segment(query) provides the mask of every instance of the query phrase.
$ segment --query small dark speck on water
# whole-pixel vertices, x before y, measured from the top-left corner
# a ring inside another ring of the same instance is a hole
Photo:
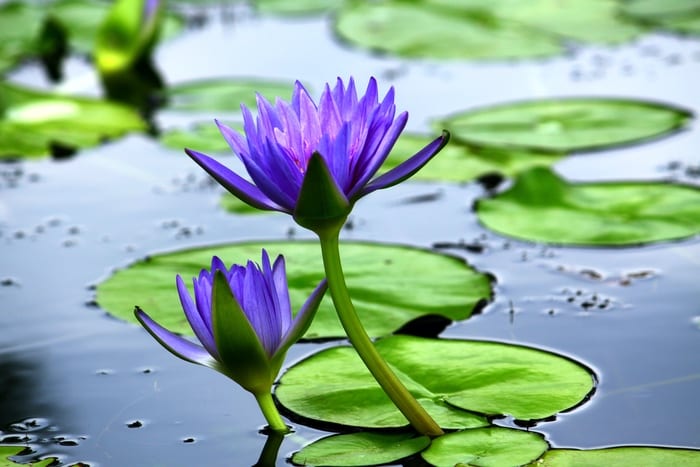
[[[196,441],[195,438],[191,437],[187,437],[182,440],[183,443],[194,443]]]
[[[140,428],[144,425],[143,424],[141,421],[137,420],[130,422],[127,423],[127,427],[130,428]]]
[[[17,279],[11,277],[7,277],[0,280],[0,285],[3,286],[9,287],[10,286],[18,286],[20,285]]]

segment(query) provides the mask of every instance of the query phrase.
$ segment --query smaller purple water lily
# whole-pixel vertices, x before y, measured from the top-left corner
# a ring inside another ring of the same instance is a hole
[[[162,327],[137,306],[134,315],[145,328],[162,346],[181,359],[212,368],[229,377],[256,396],[272,429],[284,432],[287,428],[281,420],[271,399],[271,387],[280,370],[288,348],[302,336],[309,326],[327,287],[325,279],[316,287],[294,319],[292,317],[284,259],[280,254],[272,265],[268,253],[262,250],[262,268],[249,260],[245,266],[233,265],[229,270],[218,257],[213,257],[210,270],[203,269],[193,280],[194,301],[179,274],[176,280],[179,297],[187,319],[199,343],[194,343]]]
[[[446,132],[400,165],[373,179],[405,126],[409,114],[404,112],[395,117],[394,88],[390,89],[383,100],[379,102],[376,79],[371,78],[364,95],[358,98],[354,81],[351,77],[346,87],[340,77],[332,90],[327,83],[317,106],[299,81],[295,84],[290,104],[277,98],[274,106],[261,96],[257,95],[258,117],[254,118],[246,106],[242,105],[245,137],[216,120],[219,129],[232,150],[243,162],[252,182],[248,181],[211,157],[191,149],[185,149],[187,154],[231,193],[250,205],[261,209],[282,211],[293,215],[299,224],[314,230],[329,219],[336,223],[344,221],[356,201],[371,192],[392,186],[410,177],[429,161],[448,142],[449,136]]]

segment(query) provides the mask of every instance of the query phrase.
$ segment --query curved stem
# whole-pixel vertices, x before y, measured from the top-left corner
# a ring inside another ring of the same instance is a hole
[[[282,419],[275,405],[270,392],[264,392],[260,394],[254,394],[256,399],[267,422],[270,429],[277,432],[284,433],[288,432],[289,428]]]
[[[378,352],[364,328],[357,314],[347,289],[341,263],[339,251],[339,231],[333,230],[319,232],[324,266],[330,292],[339,318],[351,343],[369,370],[385,392],[418,432],[433,437],[444,434],[439,426],[408,391]]]

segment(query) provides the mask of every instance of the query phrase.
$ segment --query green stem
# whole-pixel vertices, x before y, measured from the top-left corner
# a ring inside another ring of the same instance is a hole
[[[369,370],[386,393],[411,424],[419,433],[433,437],[440,436],[443,432],[439,426],[408,391],[377,351],[359,319],[347,289],[341,263],[339,249],[339,230],[331,230],[318,232],[320,240],[325,271],[331,296],[339,318],[350,341]]]
[[[269,434],[257,463],[252,467],[276,467],[279,450],[284,438],[284,433],[273,431],[268,433]]]
[[[254,394],[256,399],[267,422],[270,429],[277,432],[285,433],[289,431],[289,429],[282,419],[273,401],[271,393],[267,391],[259,394]]]

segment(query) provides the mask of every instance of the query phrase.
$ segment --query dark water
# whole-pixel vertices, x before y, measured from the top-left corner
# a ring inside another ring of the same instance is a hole
[[[113,319],[93,303],[91,287],[119,267],[156,252],[227,241],[285,238],[293,223],[288,217],[276,214],[248,217],[231,216],[218,209],[219,192],[182,152],[164,148],[146,136],[136,135],[82,153],[70,160],[0,164],[0,428],[6,441],[25,440],[38,456],[57,456],[60,462],[108,466],[253,465],[266,439],[256,430],[265,424],[251,396],[217,373],[174,359],[137,326]],[[552,248],[508,240],[482,229],[471,210],[472,201],[484,194],[480,185],[406,183],[360,201],[353,215],[354,229],[344,233],[347,239],[374,240],[428,247],[439,244],[497,278],[494,301],[477,317],[448,327],[443,336],[500,340],[528,344],[570,355],[595,369],[601,381],[591,402],[536,427],[554,446],[571,447],[642,444],[700,447],[700,326],[697,321],[700,314],[700,242],[698,238],[652,246],[621,249]],[[169,83],[216,76],[255,76],[304,81],[319,91],[324,82],[352,75],[361,83],[374,74],[386,90],[390,83],[397,87],[398,107],[410,111],[409,129],[427,131],[430,119],[473,106],[533,97],[600,95],[654,99],[700,111],[700,42],[656,35],[614,49],[590,47],[573,50],[570,56],[543,61],[473,64],[377,58],[333,43],[325,19],[283,21],[251,17],[223,24],[215,15],[205,28],[192,31],[158,48],[157,63]],[[569,157],[555,167],[559,173],[573,180],[650,179],[673,178],[697,184],[692,168],[700,166],[700,130],[695,122],[689,130],[645,145]],[[96,80],[82,62],[73,61],[65,88],[94,93]],[[284,440],[278,461],[324,433],[295,424],[296,432]],[[29,65],[12,76],[18,82],[46,85],[38,70]],[[304,344],[293,347],[287,361],[293,362],[323,346]],[[163,127],[192,120],[189,116],[166,112],[157,118]],[[406,202],[418,196],[438,194],[435,200],[420,203]],[[481,253],[458,247],[460,243],[483,245]],[[284,36],[284,46],[269,40]],[[297,238],[310,236],[297,229]]]

